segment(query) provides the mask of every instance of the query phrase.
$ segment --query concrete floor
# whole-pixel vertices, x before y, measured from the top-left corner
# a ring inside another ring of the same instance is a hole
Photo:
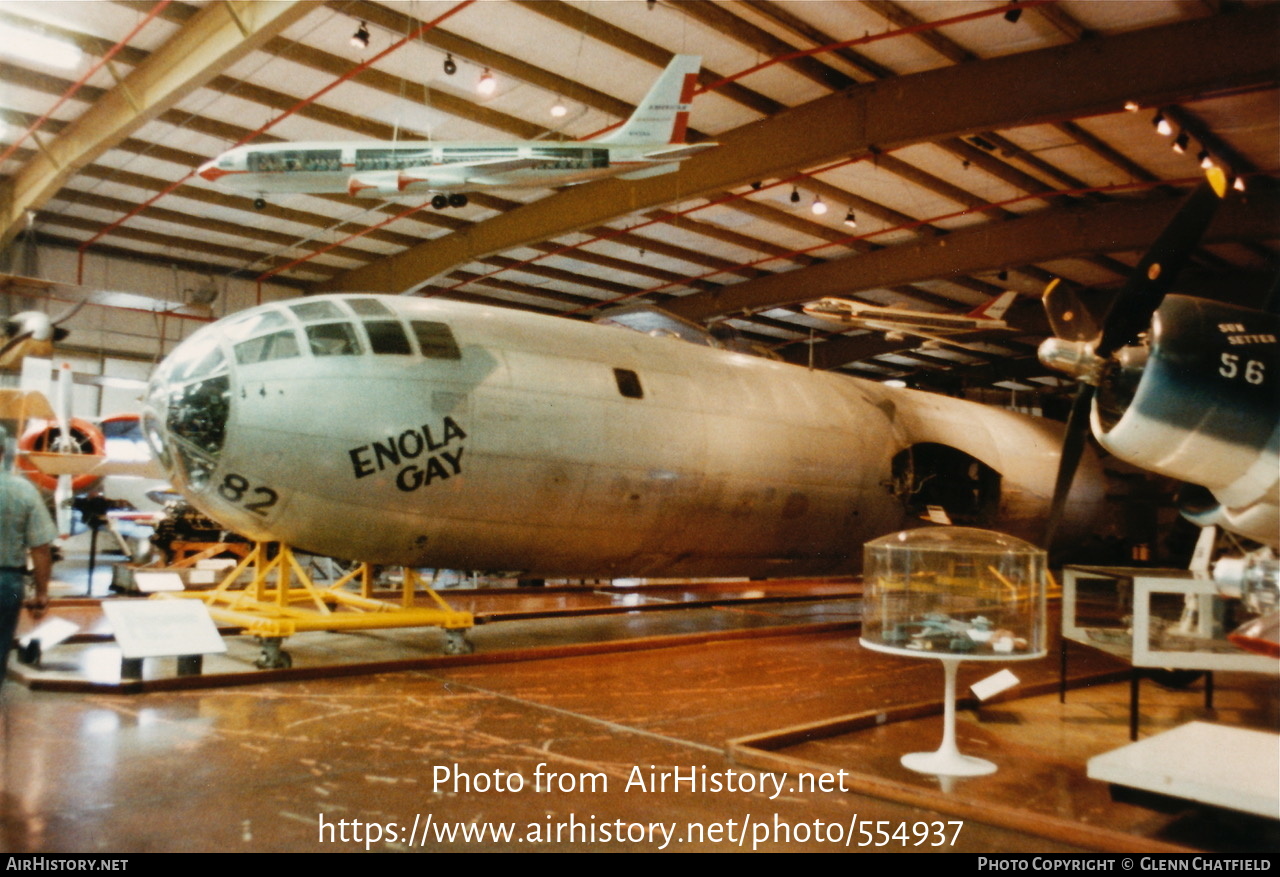
[[[477,656],[426,662],[420,668],[328,679],[270,678],[232,687],[134,694],[33,691],[11,680],[0,691],[0,851],[13,852],[433,850],[804,850],[857,849],[880,828],[897,835],[878,851],[1075,852],[1103,849],[1203,849],[1262,853],[1280,848],[1277,823],[1213,808],[1183,806],[1173,812],[1111,801],[1106,786],[1085,778],[1086,759],[1127,743],[1128,683],[1102,682],[1072,691],[1063,705],[1051,694],[1011,699],[959,714],[960,748],[998,763],[995,776],[947,783],[901,769],[898,754],[937,747],[941,721],[929,715],[789,746],[786,753],[851,791],[803,789],[800,777],[733,763],[725,753],[728,740],[848,714],[936,700],[942,691],[938,665],[861,650],[847,623],[857,604],[837,601],[808,606],[726,607],[585,619],[519,620],[486,626]],[[1199,690],[1174,692],[1143,684],[1143,735],[1196,718],[1274,730],[1280,726],[1275,678],[1218,674],[1215,711],[1207,715]],[[403,649],[402,634],[320,635],[296,654],[336,649],[317,638],[337,637],[346,653]],[[1072,652],[1072,673],[1097,680],[1117,671],[1115,660],[1083,646]],[[1053,686],[1056,660],[1013,665],[1025,692]],[[997,668],[962,666],[961,689]],[[592,652],[537,649],[599,638]],[[617,650],[608,644],[650,636],[644,649]],[[709,625],[725,637],[695,640],[688,633]],[[1010,823],[1009,811],[1024,811],[1035,818]],[[511,828],[512,838],[495,841],[490,831]]]

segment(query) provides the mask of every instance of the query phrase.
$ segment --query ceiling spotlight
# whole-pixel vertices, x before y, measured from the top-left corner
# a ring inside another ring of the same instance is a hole
[[[814,200],[811,207],[811,210],[814,215],[824,215],[828,209],[827,205],[821,200],[820,196],[815,196]]]
[[[844,225],[850,228],[857,228],[857,221],[854,213],[852,209],[849,209],[843,221]]]
[[[1127,100],[1124,105],[1124,109],[1129,112],[1135,112],[1139,111],[1141,107],[1137,102],[1132,100]]]
[[[457,64],[453,59],[451,54],[448,54],[443,64],[443,70],[445,74],[451,76],[455,74],[457,70]]]
[[[360,25],[350,39],[350,43],[353,47],[362,49],[368,48],[370,41],[370,33],[367,28],[366,22],[361,21]]]
[[[801,198],[798,192],[798,188],[793,187],[793,191],[790,196],[790,201],[792,204],[796,204],[800,202]]]
[[[551,116],[558,118],[564,117],[567,113],[567,109],[562,100],[558,95],[556,100],[550,111]]]
[[[1214,167],[1216,165],[1208,151],[1202,149],[1198,155],[1197,159],[1201,168],[1206,170]]]
[[[1173,132],[1172,124],[1167,120],[1162,112],[1158,112],[1153,120],[1153,124],[1157,132],[1164,136],[1170,136]]]
[[[1174,151],[1180,154],[1185,153],[1189,144],[1189,136],[1186,131],[1182,131],[1175,140],[1172,147]]]
[[[1022,8],[1010,8],[1005,12],[1003,16],[1006,21],[1010,23],[1017,23],[1022,15]]]
[[[496,89],[497,83],[495,78],[489,68],[485,68],[482,73],[477,86],[477,90],[481,95],[488,96],[493,94]]]

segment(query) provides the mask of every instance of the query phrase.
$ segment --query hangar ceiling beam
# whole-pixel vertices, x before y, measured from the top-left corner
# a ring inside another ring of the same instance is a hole
[[[1142,251],[1153,242],[1177,209],[1179,200],[1163,198],[1154,200],[1089,203],[1040,211],[1017,219],[974,226],[941,237],[917,241],[807,268],[732,285],[715,295],[695,293],[671,303],[668,308],[680,316],[697,321],[851,293],[889,285],[984,271],[999,263],[1032,263],[1098,252]],[[1247,200],[1230,199],[1223,205],[1205,237],[1205,242],[1274,238],[1277,231],[1280,198],[1273,192],[1251,194]]]
[[[453,234],[346,273],[317,286],[317,291],[377,290],[387,292],[410,292],[451,268],[483,256],[554,237],[634,212],[693,198],[758,179],[777,178],[836,159],[987,130],[1058,121],[1118,110],[1128,99],[1156,105],[1211,91],[1280,81],[1280,58],[1273,49],[1280,26],[1280,4],[1269,4],[1244,11],[945,68],[851,88],[718,136],[722,146],[690,158],[676,172],[640,180],[609,179],[572,188],[478,224],[463,234]],[[1166,64],[1164,58],[1197,58],[1194,64]]]
[[[207,6],[167,42],[80,116],[60,137],[46,144],[40,154],[0,187],[0,247],[6,244],[22,229],[25,212],[41,208],[75,172],[218,75],[218,73],[308,13],[308,4],[293,2],[262,3],[230,0]]]
[[[560,0],[516,0],[520,5],[564,26],[574,33],[585,35],[660,68],[666,67],[673,56],[672,52],[606,21]],[[784,110],[785,106],[761,94],[736,83],[732,83],[718,91],[721,95],[763,114],[771,115]],[[704,83],[722,79],[721,74],[704,67],[699,78]]]

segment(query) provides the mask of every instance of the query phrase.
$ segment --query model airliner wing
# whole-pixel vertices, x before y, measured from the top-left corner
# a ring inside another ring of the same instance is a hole
[[[713,142],[702,142],[694,144],[674,144],[644,152],[643,158],[650,160],[677,161],[687,158],[708,149],[718,146],[720,144]]]
[[[454,187],[466,184],[498,185],[503,181],[497,177],[509,172],[553,163],[557,159],[547,158],[524,157],[483,161],[453,163],[440,166],[424,166],[408,168],[399,173],[400,188],[410,185],[422,184],[433,187]]]
[[[986,352],[978,346],[966,344],[944,336],[928,333],[905,325],[880,323],[875,324],[867,323],[866,325],[877,330],[915,337],[922,338],[938,344],[979,352]]]

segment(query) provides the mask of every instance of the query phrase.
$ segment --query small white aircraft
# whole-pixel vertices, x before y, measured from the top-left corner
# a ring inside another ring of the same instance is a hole
[[[229,188],[258,194],[257,207],[265,206],[260,195],[274,193],[341,194],[363,197],[387,198],[418,193],[435,193],[431,205],[437,209],[465,206],[467,199],[463,192],[490,187],[556,187],[613,175],[633,179],[670,172],[684,159],[718,144],[708,142],[689,144],[684,142],[690,105],[700,66],[701,56],[676,54],[630,118],[617,130],[596,140],[576,142],[533,141],[523,142],[453,142],[407,141],[299,142],[238,146],[199,167],[198,176]]]
[[[865,540],[911,525],[929,505],[943,506],[952,521],[1038,536],[1050,502],[1062,426],[988,406],[794,366],[724,349],[710,335],[701,343],[517,311],[435,299],[350,294],[307,298],[255,307],[198,330],[165,359],[154,373],[145,399],[144,432],[175,485],[199,511],[251,538],[371,563],[515,572],[526,576],[793,575],[851,571],[859,562]],[[1103,498],[1100,465],[1087,457],[1082,490],[1073,495],[1068,519],[1084,528]]]
[[[1002,317],[1018,295],[1013,291],[1007,291],[965,314],[930,313],[917,310],[869,304],[846,299],[828,297],[804,306],[803,310],[808,315],[841,323],[847,326],[883,332],[888,341],[903,341],[908,336],[919,337],[936,343],[962,347],[967,346],[943,336],[952,334],[992,330],[1006,330],[1010,328]]]

